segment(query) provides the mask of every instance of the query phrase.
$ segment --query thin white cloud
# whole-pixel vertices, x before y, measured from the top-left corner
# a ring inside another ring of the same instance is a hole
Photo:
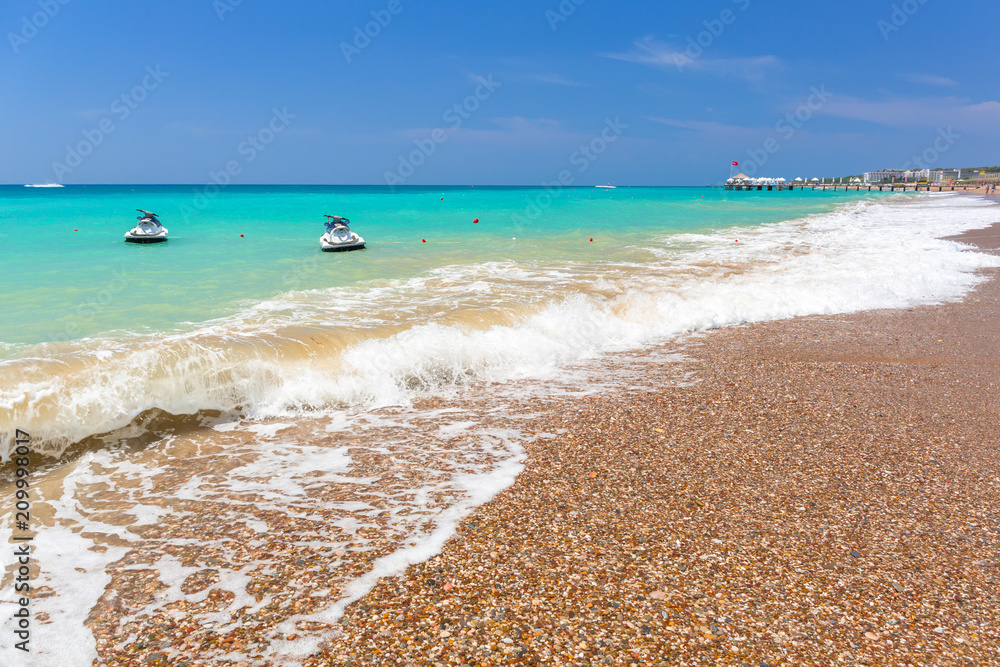
[[[926,85],[946,87],[957,86],[958,82],[946,77],[930,74],[908,73],[898,74],[898,78],[908,82]]]
[[[647,119],[658,123],[680,128],[702,131],[717,131],[721,130],[728,131],[747,131],[753,129],[737,126],[727,125],[712,121],[684,121],[660,117],[646,116]]]
[[[480,143],[531,147],[547,144],[564,142],[578,135],[566,131],[558,120],[544,118],[530,119],[525,117],[497,117],[489,121],[501,129],[443,128],[416,128],[396,131],[392,134],[396,137],[411,140],[425,139],[433,133],[442,130],[446,133],[450,140],[455,139]]]
[[[506,118],[502,117],[492,118],[492,122],[510,131],[551,132],[559,132],[562,128],[562,123],[558,120],[546,118],[530,119],[519,116]]]
[[[984,132],[995,135],[1000,129],[1000,102],[994,101],[972,103],[968,100],[954,97],[926,98],[895,98],[875,101],[841,96],[835,96],[818,112],[839,117],[865,121],[896,128],[930,127],[935,128],[954,127],[955,131]]]
[[[401,139],[408,141],[425,140],[433,136],[446,136],[448,141],[459,139],[489,143],[547,142],[557,138],[567,136],[558,121],[551,119],[530,119],[521,117],[493,118],[488,121],[501,129],[474,129],[463,126],[455,128],[450,126],[409,128],[369,134],[353,133],[342,135],[338,138],[344,142],[358,144],[398,144]]]
[[[96,118],[100,118],[106,116],[111,116],[112,112],[108,109],[86,109],[76,112],[77,116],[87,120],[92,120]]]
[[[586,87],[586,84],[581,83],[567,78],[557,74],[536,74],[528,76],[530,80],[548,84],[572,87]]]
[[[691,72],[700,72],[716,76],[756,80],[763,78],[767,72],[782,67],[782,62],[776,57],[771,55],[737,58],[709,58],[704,52],[697,54],[674,48],[650,37],[634,40],[632,51],[625,53],[603,53],[603,57],[640,64],[678,73]]]
[[[759,128],[729,125],[712,121],[688,121],[652,116],[646,116],[648,120],[665,125],[685,129],[704,134],[715,139],[722,139],[733,142],[751,142],[770,132],[773,128]]]
[[[201,138],[206,137],[230,135],[231,134],[238,134],[242,131],[234,128],[221,128],[215,125],[207,123],[184,122],[177,121],[166,124],[167,128],[180,134]]]

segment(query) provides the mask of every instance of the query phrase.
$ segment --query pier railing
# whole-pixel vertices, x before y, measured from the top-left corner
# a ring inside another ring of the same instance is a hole
[[[958,191],[975,189],[976,185],[962,184],[933,184],[921,183],[899,184],[824,184],[820,183],[748,184],[733,183],[724,185],[725,190],[740,191],[788,191],[799,190],[842,191],[894,192],[917,191]]]

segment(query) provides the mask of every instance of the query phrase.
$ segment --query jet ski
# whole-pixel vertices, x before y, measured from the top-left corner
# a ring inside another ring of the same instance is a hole
[[[325,223],[327,231],[320,238],[321,249],[325,252],[335,252],[357,250],[365,248],[365,240],[356,233],[352,232],[349,227],[349,219],[337,216],[325,215],[329,222]]]
[[[137,209],[142,215],[138,217],[139,223],[132,229],[124,235],[125,241],[135,243],[155,243],[167,241],[168,230],[164,228],[158,219],[157,214],[139,209]]]

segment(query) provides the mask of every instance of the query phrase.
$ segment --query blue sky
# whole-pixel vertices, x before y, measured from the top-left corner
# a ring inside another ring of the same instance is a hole
[[[701,185],[727,178],[732,159],[761,175],[812,178],[907,165],[962,166],[1000,163],[1000,68],[993,57],[1000,24],[1000,2],[971,0],[960,5],[933,0],[778,3],[759,0],[719,0],[698,3],[586,0],[509,0],[492,3],[404,0],[324,2],[316,0],[5,0],[0,7],[0,183],[205,183],[213,179],[238,183],[368,184],[541,184],[569,169],[575,184]]]

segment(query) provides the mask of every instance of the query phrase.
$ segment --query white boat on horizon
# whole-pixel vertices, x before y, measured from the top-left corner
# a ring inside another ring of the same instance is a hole
[[[50,183],[46,184],[25,184],[24,187],[31,188],[60,188],[65,187],[61,184],[55,183]]]
[[[598,188],[603,189],[616,189],[617,186],[609,185],[597,185],[594,187]]]

